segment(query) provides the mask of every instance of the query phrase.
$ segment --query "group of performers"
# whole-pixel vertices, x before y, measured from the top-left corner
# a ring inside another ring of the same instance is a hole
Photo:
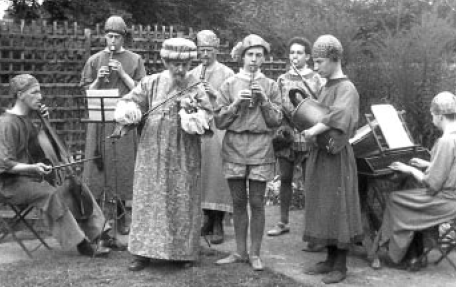
[[[224,242],[223,219],[225,213],[233,213],[236,248],[228,257],[218,260],[215,264],[249,263],[253,269],[259,271],[265,269],[260,250],[265,227],[265,212],[264,201],[266,185],[275,175],[275,163],[278,158],[282,177],[280,196],[281,220],[267,235],[278,236],[289,232],[289,210],[292,193],[293,165],[302,164],[305,190],[305,218],[303,240],[307,242],[307,250],[313,251],[326,249],[327,259],[303,270],[307,274],[324,274],[322,281],[327,284],[340,282],[346,278],[348,248],[361,240],[363,235],[355,157],[349,141],[357,129],[359,113],[359,96],[355,87],[341,69],[343,48],[339,40],[330,35],[320,36],[312,46],[306,38],[296,37],[289,42],[289,59],[293,67],[275,81],[261,73],[261,67],[271,50],[269,44],[261,36],[250,34],[233,48],[232,56],[241,63],[238,74],[217,61],[218,38],[213,31],[203,30],[197,34],[197,45],[189,39],[173,38],[164,41],[160,53],[165,71],[147,76],[141,57],[123,47],[127,34],[127,28],[122,18],[113,15],[105,23],[106,49],[90,57],[83,70],[81,84],[87,89],[119,89],[119,99],[115,113],[116,125],[122,127],[119,136],[123,136],[114,146],[103,142],[100,136],[111,134],[115,124],[88,124],[85,157],[102,156],[97,160],[85,163],[83,178],[92,190],[94,211],[88,219],[77,222],[62,196],[60,189],[41,179],[51,172],[53,167],[36,160],[32,153],[38,144],[38,131],[30,119],[34,111],[48,112],[41,102],[40,84],[33,76],[24,74],[11,78],[10,89],[15,99],[15,105],[0,116],[0,196],[14,204],[33,204],[40,209],[53,234],[64,248],[76,247],[81,254],[92,256],[109,252],[105,246],[96,248],[92,245],[110,229],[95,199],[103,193],[103,176],[113,177],[115,167],[119,169],[115,178],[122,200],[132,200],[132,218],[130,228],[123,221],[118,231],[129,235],[128,250],[135,257],[128,269],[135,271],[144,269],[151,259],[188,263],[199,259],[200,234],[209,235],[213,245]],[[411,175],[424,184],[421,189],[391,193],[384,216],[382,229],[382,243],[389,246],[389,254],[395,262],[416,259],[420,252],[419,231],[456,217],[456,140],[456,97],[448,91],[436,96],[431,106],[433,123],[444,132],[433,151],[431,161],[414,160],[410,163],[418,168],[395,162],[391,168]],[[290,89],[300,89],[330,109],[319,123],[299,133],[290,118],[295,107],[289,97]],[[316,144],[317,137],[330,130],[338,130],[338,136],[332,139],[331,148],[322,148]],[[111,165],[104,149],[118,149],[120,166]],[[290,135],[289,143],[278,147],[273,144],[280,131]],[[191,71],[191,64],[199,57],[202,63]],[[309,57],[313,57],[313,70],[308,65]]]

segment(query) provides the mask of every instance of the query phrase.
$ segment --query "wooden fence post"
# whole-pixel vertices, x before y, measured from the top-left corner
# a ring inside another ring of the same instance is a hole
[[[92,33],[91,29],[84,29],[84,34],[85,42],[84,47],[85,45],[85,54],[84,61],[87,61],[88,59],[91,55],[91,33]]]

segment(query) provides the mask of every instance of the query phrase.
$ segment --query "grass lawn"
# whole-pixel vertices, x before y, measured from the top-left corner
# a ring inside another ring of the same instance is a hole
[[[143,286],[152,286],[156,287],[167,286],[177,286],[181,287],[192,286],[198,287],[221,286],[270,287],[277,286],[302,286],[291,279],[267,269],[262,272],[254,272],[248,264],[234,264],[221,267],[213,263],[218,259],[226,255],[209,249],[203,249],[201,260],[192,267],[186,268],[175,264],[159,261],[153,263],[147,268],[139,272],[130,272],[127,268],[132,258],[128,252],[111,252],[108,258],[97,258],[93,259],[77,255],[76,252],[48,251],[33,260],[22,261],[17,263],[0,265],[0,286],[10,287],[29,286],[42,286],[53,287],[76,286],[120,286],[124,287]]]

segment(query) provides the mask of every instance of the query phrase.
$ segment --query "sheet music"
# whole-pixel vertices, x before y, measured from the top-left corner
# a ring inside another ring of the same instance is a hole
[[[349,143],[352,144],[352,145],[357,143],[363,139],[370,133],[371,133],[371,129],[369,125],[367,124],[358,129],[353,137],[349,139]]]
[[[105,122],[114,122],[114,113],[117,101],[119,100],[119,89],[101,89],[99,90],[86,90],[87,99],[88,107],[88,116],[90,121],[97,121],[102,122],[102,100],[105,119]]]
[[[399,117],[396,109],[391,105],[385,104],[380,105],[375,105],[371,106],[372,113],[377,121],[382,133],[389,148],[392,149],[405,148],[414,146],[414,145],[407,132],[404,127],[403,123]]]

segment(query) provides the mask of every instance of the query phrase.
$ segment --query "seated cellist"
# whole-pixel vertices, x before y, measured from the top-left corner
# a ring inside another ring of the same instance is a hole
[[[40,86],[36,78],[27,74],[22,74],[10,79],[10,92],[15,100],[14,107],[0,115],[0,198],[4,201],[15,205],[30,204],[35,206],[40,210],[43,217],[53,235],[64,249],[69,249],[76,246],[79,254],[89,256],[107,254],[110,249],[100,248],[96,250],[90,243],[101,235],[105,219],[100,208],[92,197],[93,207],[93,213],[86,219],[78,223],[73,214],[68,207],[63,194],[65,188],[64,184],[56,188],[43,179],[44,176],[51,173],[52,167],[41,162],[36,162],[35,157],[36,151],[41,149],[38,139],[38,130],[31,121],[32,113],[41,110],[42,113],[47,113],[47,108],[41,105],[42,96],[40,90]]]

